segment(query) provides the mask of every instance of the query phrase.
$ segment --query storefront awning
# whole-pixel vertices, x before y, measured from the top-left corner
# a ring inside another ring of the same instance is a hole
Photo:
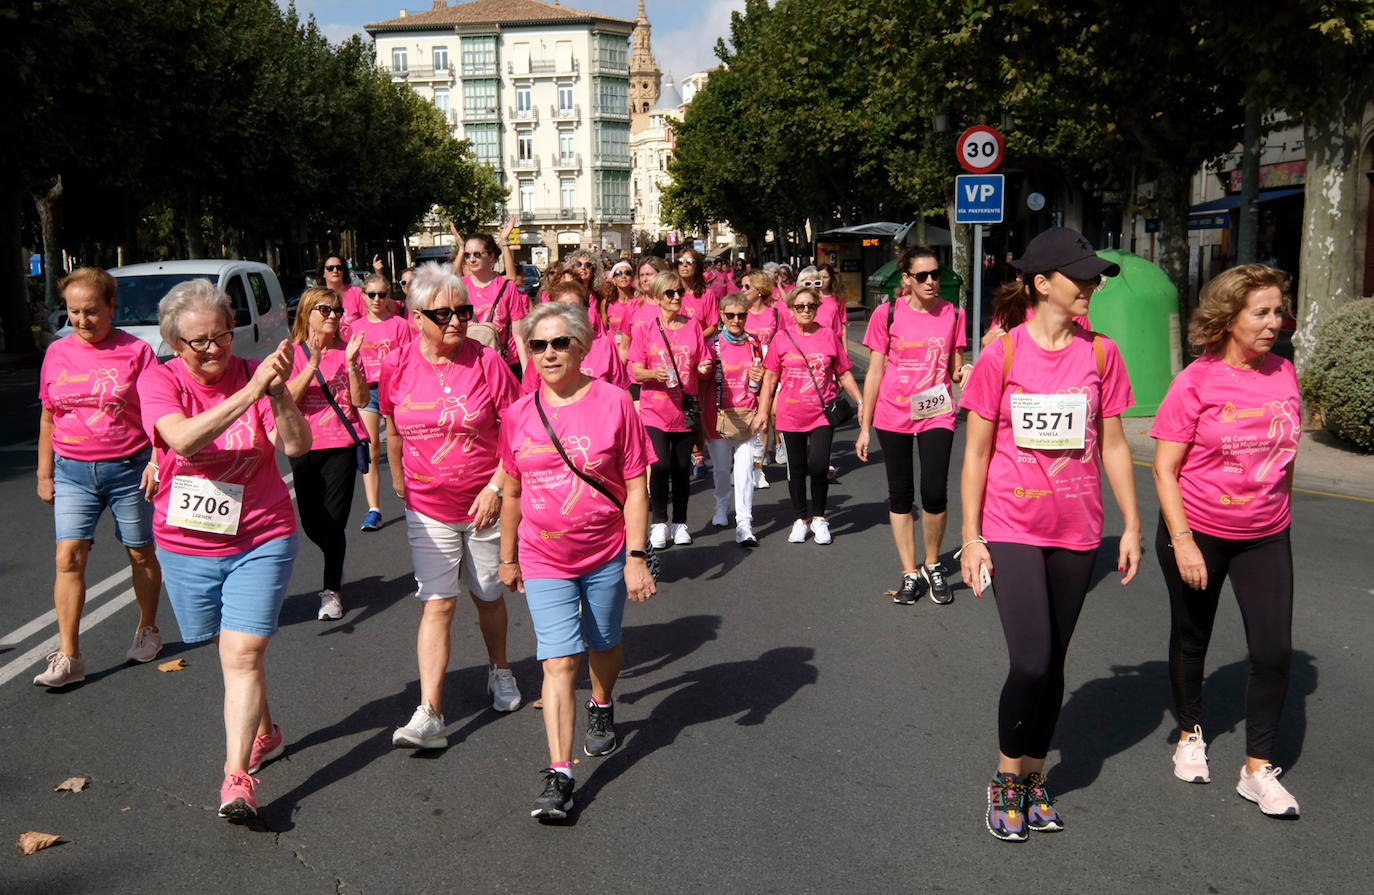
[[[1241,195],[1238,191],[1221,198],[1197,204],[1190,207],[1189,211],[1190,215],[1205,214],[1239,209],[1241,201]],[[1304,188],[1298,187],[1265,191],[1261,191],[1258,198],[1259,203],[1304,193]]]

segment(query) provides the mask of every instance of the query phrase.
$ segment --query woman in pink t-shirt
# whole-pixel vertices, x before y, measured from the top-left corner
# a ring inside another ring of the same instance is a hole
[[[818,282],[822,305],[817,315],[817,323],[821,326],[829,326],[835,329],[840,336],[844,347],[848,351],[847,332],[848,313],[845,298],[833,266],[826,262],[817,266],[814,273],[810,278],[812,282]]]
[[[710,290],[702,274],[702,259],[693,249],[686,249],[678,255],[676,263],[676,272],[682,278],[686,292],[683,296],[681,314],[687,318],[695,320],[701,328],[704,339],[711,339],[719,329],[718,309],[715,296]]]
[[[336,293],[340,298],[344,311],[341,332],[347,334],[352,322],[366,314],[365,305],[361,288],[351,284],[349,263],[339,255],[331,254],[325,257],[318,270],[319,282]]]
[[[160,653],[162,642],[156,620],[162,578],[153,543],[151,495],[157,478],[149,441],[142,427],[136,381],[158,363],[149,345],[114,327],[117,283],[112,276],[100,268],[78,268],[59,282],[73,333],[48,346],[38,381],[41,412],[37,470],[38,497],[54,507],[57,570],[53,594],[59,630],[59,647],[47,656],[48,668],[34,678],[34,685],[58,689],[84,680],[85,661],[80,649],[80,623],[86,595],[86,569],[97,523],[108,504],[116,522],[116,536],[128,554],[139,619],[127,659],[147,663]]]
[[[461,256],[466,272],[463,282],[468,300],[472,305],[475,322],[490,325],[495,331],[498,351],[517,378],[526,359],[523,343],[518,337],[519,322],[529,311],[529,299],[513,281],[495,271],[495,264],[500,252],[495,238],[488,234],[477,234],[467,238]]]
[[[634,266],[630,261],[622,260],[615,263],[611,269],[609,278],[603,285],[597,297],[601,329],[615,334],[619,334],[623,320],[634,307],[636,298],[634,278]],[[593,322],[594,331],[597,321]]]
[[[324,564],[317,617],[321,620],[339,620],[344,612],[341,600],[342,578],[347,545],[345,532],[357,475],[357,445],[366,433],[356,408],[366,405],[369,394],[364,370],[357,358],[365,337],[356,320],[352,337],[345,346],[339,337],[343,307],[333,290],[314,286],[303,293],[290,335],[295,345],[293,369],[298,371],[287,383],[288,391],[307,421],[313,437],[311,451],[291,461],[301,525],[308,538],[323,551]],[[385,292],[377,292],[374,273],[369,279],[369,289],[389,303]],[[334,399],[332,406],[326,395],[321,379]]]
[[[804,543],[809,529],[816,544],[827,545],[833,541],[826,516],[830,461],[834,430],[824,414],[824,405],[837,396],[840,387],[858,404],[863,399],[850,369],[852,364],[833,329],[821,328],[814,320],[821,299],[816,287],[798,287],[787,298],[793,322],[775,335],[765,358],[766,373],[761,392],[762,400],[754,421],[754,432],[761,432],[768,423],[772,406],[776,401],[776,426],[786,448],[789,494],[796,517],[788,537],[790,543]],[[806,485],[810,478],[811,502],[807,504]]]
[[[650,540],[655,549],[666,547],[670,536],[673,544],[684,545],[693,543],[686,521],[690,486],[691,450],[698,426],[694,417],[699,416],[698,389],[701,378],[710,374],[712,367],[698,323],[680,314],[685,287],[681,277],[670,271],[655,275],[651,285],[660,316],[633,328],[630,354],[633,376],[641,385],[640,409],[656,455],[650,474],[651,514]],[[669,494],[673,499],[671,521],[668,515]]]
[[[364,335],[357,357],[362,366],[369,391],[367,404],[358,407],[369,443],[370,459],[368,469],[363,478],[368,510],[360,527],[362,531],[375,531],[381,529],[382,517],[380,505],[380,463],[381,451],[380,424],[381,420],[377,386],[382,358],[411,342],[419,330],[412,326],[408,314],[392,313],[396,302],[392,301],[390,283],[383,275],[373,274],[363,283],[367,315],[354,322],[353,331]],[[408,289],[413,269],[407,269],[401,273],[398,282]]]
[[[947,570],[940,562],[940,551],[947,524],[947,482],[956,418],[952,386],[963,382],[972,368],[964,365],[965,321],[960,308],[939,297],[939,264],[934,252],[925,246],[913,246],[897,260],[906,288],[904,296],[876,307],[869,319],[864,344],[871,352],[855,449],[860,461],[868,461],[871,429],[876,429],[887,473],[889,518],[902,570],[902,580],[893,602],[910,605],[920,599],[923,589],[937,605],[952,602]],[[914,506],[916,492],[912,461],[920,454],[921,521],[924,561],[917,563]]]
[[[138,383],[144,428],[153,435],[159,462],[159,484],[155,499],[154,533],[167,591],[185,643],[197,643],[217,637],[224,688],[226,755],[218,814],[233,823],[250,823],[257,815],[253,773],[284,750],[281,730],[272,720],[266,694],[265,651],[275,630],[297,550],[296,520],[289,492],[276,464],[277,452],[297,458],[311,449],[311,430],[286,387],[292,371],[293,347],[286,339],[261,364],[232,356],[234,320],[231,298],[206,279],[178,283],[160,303],[158,317],[161,337],[178,355],[144,375]]]
[[[783,326],[790,324],[790,314],[785,307],[785,303],[778,300],[780,293],[777,289],[772,275],[762,270],[746,273],[741,289],[749,301],[746,331],[756,338],[766,354],[773,337]],[[756,488],[765,489],[769,487],[764,468],[764,462],[770,449],[776,440],[776,431],[774,420],[770,418],[768,426],[755,435],[753,455],[754,467],[754,484]]]
[[[585,349],[581,364],[581,371],[592,378],[599,379],[620,388],[628,389],[631,383],[625,364],[621,361],[613,334],[592,326],[592,336],[589,346]],[[579,282],[563,282],[552,287],[550,295],[551,302],[569,303],[583,309],[584,313],[588,313],[587,300],[588,296]],[[541,381],[542,373],[537,368],[538,362],[536,358],[526,365],[522,375],[521,393],[526,394],[536,389]]]
[[[999,763],[987,791],[986,826],[997,839],[1021,841],[1032,831],[1058,831],[1064,827],[1047,791],[1043,771],[1062,700],[1066,651],[1089,586],[1104,524],[1099,466],[1104,469],[1124,518],[1117,559],[1124,586],[1136,575],[1142,551],[1131,454],[1119,416],[1133,401],[1120,353],[1112,341],[1081,329],[1072,319],[1084,314],[1104,275],[1117,275],[1119,266],[1099,257],[1085,238],[1068,228],[1053,228],[1031,239],[1020,262],[1025,279],[1006,288],[1017,291],[1016,304],[1036,307],[1035,317],[988,347],[965,382],[961,404],[968,412],[962,483],[963,545],[960,552],[962,577],[980,597],[991,579],[1011,664],[999,701]]]
[[[617,748],[612,692],[623,663],[621,629],[626,600],[644,601],[657,590],[647,564],[645,534],[648,522],[647,468],[653,457],[647,433],[626,391],[583,373],[593,334],[584,310],[572,303],[556,302],[536,308],[530,316],[529,355],[541,378],[540,386],[511,406],[501,429],[501,454],[507,493],[502,505],[501,576],[505,585],[526,595],[544,674],[543,715],[549,755],[544,787],[530,815],[542,821],[563,819],[572,805],[572,749],[576,713],[575,686],[582,652],[587,651],[592,684],[584,751],[589,756],[606,756]]]
[[[707,379],[702,397],[703,420],[713,467],[715,510],[712,523],[718,527],[728,527],[732,492],[736,526],[735,541],[743,547],[755,547],[758,543],[752,529],[753,492],[755,487],[755,445],[761,438],[751,430],[765,373],[763,345],[745,329],[748,313],[748,299],[743,291],[726,295],[719,304],[723,327],[712,347],[715,361],[714,376]]]
[[[461,279],[445,266],[429,262],[416,270],[407,302],[420,327],[420,338],[381,360],[378,405],[387,422],[387,452],[393,490],[406,504],[407,531],[422,612],[417,641],[421,701],[408,724],[393,733],[394,746],[435,750],[447,746],[442,712],[444,680],[450,657],[451,630],[458,597],[466,590],[476,607],[488,659],[487,690],[495,710],[506,713],[520,708],[521,696],[506,657],[507,610],[498,570],[500,505],[504,480],[497,453],[500,419],[518,395],[518,384],[498,353],[465,336],[474,315]]]
[[[1202,724],[1204,664],[1222,586],[1229,577],[1244,623],[1250,662],[1246,701],[1246,750],[1236,790],[1270,816],[1298,817],[1298,803],[1279,780],[1280,769],[1273,764],[1276,732],[1286,694],[1290,661],[1294,578],[1290,537],[1290,501],[1295,458],[1301,427],[1301,397],[1292,363],[1271,353],[1288,309],[1289,275],[1267,265],[1249,264],[1228,269],[1203,287],[1188,335],[1204,353],[1177,376],[1161,404],[1151,434],[1156,440],[1154,471],[1162,511],[1155,543],[1170,599],[1169,671],[1181,731],[1174,755],[1175,776],[1191,783],[1210,781]]]

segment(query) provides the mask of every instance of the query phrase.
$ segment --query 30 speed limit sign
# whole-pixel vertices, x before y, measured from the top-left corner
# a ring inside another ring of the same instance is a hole
[[[989,126],[980,124],[970,127],[961,134],[956,145],[957,158],[961,166],[971,173],[979,174],[991,172],[999,166],[1003,159],[1003,138],[997,130]]]

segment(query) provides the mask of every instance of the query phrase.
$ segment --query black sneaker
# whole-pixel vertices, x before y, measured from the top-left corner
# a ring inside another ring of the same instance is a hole
[[[589,698],[585,706],[588,713],[588,718],[584,751],[589,756],[598,757],[608,755],[615,751],[618,745],[614,727],[614,704],[602,708]]]
[[[919,601],[926,586],[924,579],[919,575],[913,574],[911,575],[904,575],[901,585],[894,595],[893,599],[895,604],[911,605]]]
[[[948,573],[942,563],[932,567],[924,565],[920,568],[922,576],[928,585],[930,598],[935,604],[946,605],[953,601],[953,596],[946,577]]]
[[[537,798],[530,816],[541,821],[560,820],[565,819],[573,806],[572,794],[574,785],[573,779],[551,768],[546,768],[541,772],[545,778],[545,785],[543,791]]]

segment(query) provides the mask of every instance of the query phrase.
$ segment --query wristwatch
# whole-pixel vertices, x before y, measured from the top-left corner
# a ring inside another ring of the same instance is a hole
[[[632,550],[634,549],[628,551],[628,555],[631,557],[647,559],[647,551],[643,550]]]

